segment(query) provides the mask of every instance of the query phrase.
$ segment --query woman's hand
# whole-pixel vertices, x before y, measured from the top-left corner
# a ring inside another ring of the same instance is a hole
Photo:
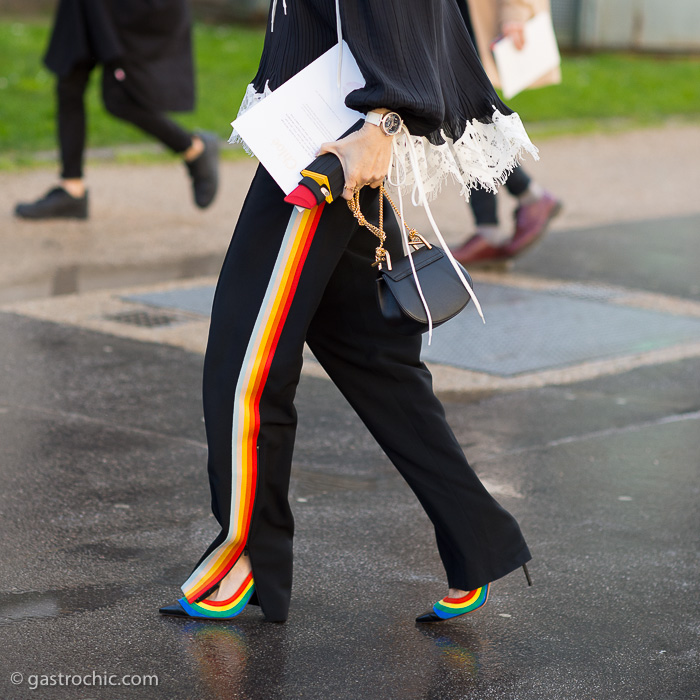
[[[379,126],[365,123],[360,130],[352,133],[339,141],[323,143],[318,155],[329,152],[333,153],[340,159],[345,177],[345,187],[341,196],[347,200],[352,200],[354,188],[368,185],[376,189],[382,184],[387,174],[391,155],[392,137],[386,135]]]
[[[525,45],[525,24],[522,22],[513,22],[505,22],[502,27],[502,32],[503,36],[511,38],[516,49],[521,51]]]

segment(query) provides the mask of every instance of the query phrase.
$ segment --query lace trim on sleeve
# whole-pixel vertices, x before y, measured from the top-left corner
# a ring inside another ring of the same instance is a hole
[[[394,162],[388,179],[392,184],[399,183],[403,193],[412,195],[415,203],[416,175],[421,178],[427,199],[433,200],[447,179],[451,178],[461,186],[461,195],[468,199],[470,190],[478,187],[495,192],[521,160],[525,153],[530,153],[535,160],[539,159],[538,150],[531,142],[517,113],[506,116],[495,109],[491,123],[483,123],[473,120],[467,124],[464,133],[456,142],[442,135],[445,143],[433,146],[425,137],[411,137],[417,156],[419,172],[415,172],[410,160],[408,138],[404,133],[397,136]]]
[[[530,153],[535,160],[539,159],[537,148],[533,145],[528,136],[518,114],[504,115],[494,108],[491,124],[473,120],[467,124],[463,134],[456,142],[443,136],[444,144],[434,146],[424,137],[412,136],[411,140],[415,148],[419,170],[417,174],[411,164],[408,136],[401,134],[395,137],[395,154],[388,180],[391,184],[400,183],[402,192],[412,196],[415,202],[416,174],[421,178],[427,200],[433,200],[440,191],[445,181],[450,177],[461,186],[461,194],[468,200],[470,190],[478,187],[495,192],[505,181],[525,153]],[[247,89],[238,113],[238,117],[272,93],[267,84],[262,92],[256,92],[252,84]],[[254,155],[234,129],[228,143],[241,143],[248,154]]]

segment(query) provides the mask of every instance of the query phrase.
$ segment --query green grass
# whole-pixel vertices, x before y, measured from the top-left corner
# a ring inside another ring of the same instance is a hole
[[[530,129],[539,136],[558,133],[571,133],[599,129],[636,127],[660,123],[670,118],[700,119],[700,57],[662,57],[628,54],[597,54],[563,57],[563,84],[523,93],[510,100],[509,105],[518,111]],[[49,34],[49,19],[17,20],[2,19],[0,23],[0,169],[37,163],[35,153],[55,148],[54,105],[54,78],[40,63]],[[195,28],[195,42],[198,99],[196,112],[173,116],[186,127],[210,130],[225,138],[230,134],[229,123],[235,116],[246,86],[255,73],[262,46],[263,30],[233,26],[215,26],[199,24]],[[111,146],[119,144],[149,144],[142,154],[123,156],[132,160],[160,158],[149,147],[154,141],[136,129],[113,118],[104,111],[99,98],[99,78],[96,71],[88,94],[89,146]]]
[[[535,123],[538,131],[577,132],[599,128],[606,128],[617,123],[633,127],[657,124],[671,118],[684,118],[697,119],[700,115],[700,57],[657,56],[615,53],[572,56],[564,56],[562,66],[562,84],[524,92],[509,101],[509,106],[518,111],[527,124]]]
[[[33,161],[32,153],[55,148],[55,116],[54,77],[41,63],[49,35],[49,21],[33,20],[29,21],[0,21],[0,168],[12,163],[23,164]],[[197,107],[194,113],[173,114],[173,118],[187,128],[210,130],[225,139],[230,135],[230,121],[235,117],[246,87],[256,72],[262,46],[263,34],[261,30],[232,26],[196,25],[194,34],[197,76]],[[134,127],[114,118],[105,111],[101,103],[99,71],[94,71],[88,93],[88,145],[94,147],[143,143],[152,144],[153,140]]]

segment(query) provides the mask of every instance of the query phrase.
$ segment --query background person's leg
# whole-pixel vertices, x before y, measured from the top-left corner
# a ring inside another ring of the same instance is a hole
[[[164,114],[153,110],[139,103],[128,90],[128,76],[120,67],[104,66],[102,81],[103,99],[106,108],[113,116],[131,123],[154,137],[175,153],[182,157],[192,178],[195,203],[202,208],[209,206],[215,198],[218,187],[218,142],[214,134],[192,134]]]
[[[493,247],[497,247],[507,242],[510,237],[509,233],[504,231],[500,226],[498,218],[498,199],[496,193],[480,188],[476,188],[470,191],[469,203],[475,220],[475,235],[483,238]]]
[[[509,175],[505,183],[506,188],[511,195],[515,197],[520,197],[526,193],[532,182],[531,178],[521,166],[516,166]]]
[[[183,153],[192,145],[192,135],[172,120],[163,114],[149,109],[141,105],[131,96],[125,83],[128,78],[121,69],[105,66],[103,71],[102,86],[104,105],[108,112],[118,118],[131,123],[154,137],[175,153]]]
[[[18,217],[29,219],[70,218],[85,219],[88,215],[88,198],[83,178],[83,164],[86,135],[86,119],[84,95],[94,63],[78,64],[68,75],[58,78],[56,86],[57,110],[57,129],[61,167],[61,185],[53,188],[41,198],[31,203],[21,203],[16,206],[15,212]]]
[[[86,136],[86,127],[87,123],[84,98],[93,64],[77,65],[69,75],[57,79],[57,118],[59,150],[61,161],[61,178],[67,180],[83,178],[83,164]]]

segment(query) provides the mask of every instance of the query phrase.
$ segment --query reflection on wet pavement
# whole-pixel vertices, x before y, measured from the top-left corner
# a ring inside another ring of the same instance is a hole
[[[196,661],[198,673],[204,687],[206,687],[212,700],[225,700],[232,697],[240,697],[246,683],[251,674],[251,670],[248,666],[249,651],[244,630],[232,625],[223,626],[210,623],[190,622],[181,629],[187,650]],[[280,664],[278,659],[268,659],[271,668],[276,668]]]
[[[283,626],[264,622],[259,608],[250,605],[234,622],[214,623],[163,619],[156,610],[180,596],[179,586],[217,529],[209,510],[200,399],[201,355],[0,313],[0,430],[3,446],[0,468],[0,623],[4,640],[0,663],[0,697],[16,700],[40,696],[9,684],[10,673],[44,671],[151,673],[159,677],[159,687],[104,697],[108,700],[223,700],[286,700],[297,697],[328,700],[637,700],[641,697],[689,700],[697,695],[700,610],[697,555],[700,526],[700,360],[696,358],[574,384],[492,395],[481,399],[455,397],[445,405],[454,433],[500,501],[518,516],[534,555],[531,570],[536,585],[529,589],[520,571],[495,582],[489,604],[469,618],[418,628],[413,619],[444,593],[445,581],[430,525],[415,498],[334,387],[327,381],[304,376],[296,392],[299,421],[291,493],[296,524],[294,585],[290,619]],[[86,700],[71,689],[47,688],[40,700]]]
[[[38,618],[52,618],[97,610],[114,604],[127,595],[124,588],[120,586],[96,586],[76,589],[59,590],[40,592],[11,593],[0,596],[0,625],[7,625],[20,621]]]

